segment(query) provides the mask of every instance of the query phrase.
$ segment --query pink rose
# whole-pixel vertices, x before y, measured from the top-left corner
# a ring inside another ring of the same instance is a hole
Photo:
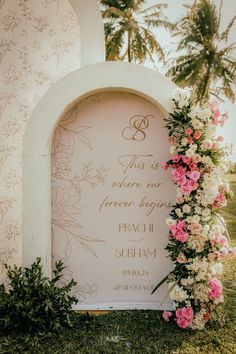
[[[176,317],[179,318],[183,317],[184,315],[184,313],[183,308],[178,308],[176,311]]]
[[[188,177],[194,181],[196,181],[200,178],[200,174],[201,175],[199,171],[194,170],[192,171],[189,173],[188,172]]]
[[[182,242],[182,243],[187,241],[189,237],[189,235],[185,230],[185,222],[183,221],[179,221],[175,224],[177,225],[171,225],[170,228],[171,233],[174,239],[176,239],[178,241]]]
[[[192,172],[193,171],[198,170],[197,163],[193,162],[189,165],[189,166]]]
[[[185,176],[186,174],[186,168],[180,167],[177,168],[172,171],[172,175],[173,181],[179,185],[180,185],[185,182],[186,178]]]
[[[187,320],[191,320],[192,321],[194,313],[192,308],[191,307],[187,307],[185,308],[184,309],[184,316]]]
[[[212,142],[210,141],[206,141],[202,144],[202,148],[205,150],[211,149],[212,147]]]
[[[178,318],[177,321],[177,323],[179,327],[184,329],[190,326],[191,322],[190,324],[189,321],[187,319],[183,318]]]
[[[219,193],[221,194],[218,194],[214,201],[215,202],[219,204],[221,206],[226,206],[226,202],[227,204],[225,196],[223,193]]]
[[[210,300],[218,299],[222,295],[223,287],[221,282],[216,278],[211,278],[208,283],[211,290],[209,291],[208,296]]]
[[[180,190],[182,191],[180,192],[186,195],[189,195],[192,191],[197,189],[198,187],[198,183],[196,181],[190,180],[186,180],[181,186]]]
[[[169,319],[172,315],[173,314],[169,311],[164,311],[162,315],[162,316],[165,321],[169,321]]]
[[[197,140],[201,137],[202,133],[200,130],[198,130],[194,132],[194,139]]]
[[[183,155],[182,158],[182,160],[185,164],[189,165],[191,162],[191,158]]]
[[[181,157],[182,156],[177,154],[173,156],[172,160],[174,163],[178,163],[180,161]]]
[[[193,131],[191,128],[186,128],[185,132],[187,136],[188,135],[189,136],[190,135],[194,132]]]
[[[187,136],[189,137],[187,138],[188,142],[190,145],[193,144],[193,138],[191,136]]]
[[[177,258],[177,262],[181,264],[186,263],[187,260],[184,254],[182,253],[180,253]]]
[[[192,158],[193,162],[198,163],[199,161],[200,163],[201,157],[199,154],[195,154]]]
[[[167,162],[162,162],[161,165],[161,169],[166,170],[167,170],[169,166],[168,166]]]

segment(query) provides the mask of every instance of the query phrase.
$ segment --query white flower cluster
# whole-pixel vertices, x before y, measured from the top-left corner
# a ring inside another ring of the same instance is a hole
[[[188,88],[182,89],[176,88],[178,89],[175,89],[172,95],[173,99],[178,102],[178,104],[179,108],[183,108],[183,107],[188,105],[191,97],[191,90]]]
[[[176,313],[176,323],[182,328],[203,329],[206,323],[210,320],[212,312],[217,304],[223,301],[222,284],[218,278],[222,273],[222,259],[227,256],[231,257],[236,254],[236,249],[230,248],[226,238],[224,225],[219,216],[217,222],[218,208],[224,206],[230,195],[229,185],[223,181],[227,168],[222,158],[225,154],[219,145],[223,138],[215,136],[217,124],[221,123],[220,111],[217,105],[212,103],[205,107],[196,106],[191,108],[191,91],[187,89],[178,89],[174,92],[173,99],[177,115],[173,125],[172,133],[169,140],[171,144],[170,152],[176,155],[166,163],[166,168],[172,168],[172,178],[177,187],[177,193],[176,204],[171,211],[171,216],[165,220],[170,230],[169,236],[170,242],[167,247],[176,266],[169,279],[170,294]],[[178,111],[183,108],[183,118],[186,125],[180,122],[179,130],[175,123],[182,117]],[[172,120],[173,115],[170,115],[170,125]]]
[[[194,258],[190,260],[189,259],[189,264],[186,265],[186,268],[190,271],[192,271],[194,276],[195,276],[195,281],[197,282],[208,279],[209,269],[209,262],[205,257],[203,258],[199,258],[198,256]]]
[[[204,328],[206,321],[204,318],[207,312],[205,308],[203,308],[197,313],[196,313],[192,323],[191,328],[194,329],[202,330]]]
[[[188,299],[189,297],[187,291],[186,291],[181,287],[177,284],[176,284],[173,289],[170,293],[169,295],[172,300],[176,302],[182,302]],[[171,284],[170,282],[170,287],[173,286],[172,282]]]

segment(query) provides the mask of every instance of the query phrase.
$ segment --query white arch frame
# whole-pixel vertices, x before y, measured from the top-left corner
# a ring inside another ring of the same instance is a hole
[[[81,66],[92,64],[97,62],[101,62],[105,60],[105,47],[104,28],[102,19],[101,14],[97,0],[68,0],[78,18],[80,31],[80,38],[81,62]]]
[[[37,257],[41,257],[45,272],[49,277],[51,274],[51,140],[53,132],[59,121],[69,108],[80,100],[94,93],[101,91],[121,90],[137,94],[153,102],[166,116],[171,107],[170,99],[173,91],[177,86],[167,78],[161,75],[155,71],[135,64],[115,62],[107,62],[87,66],[69,74],[56,83],[42,98],[31,115],[26,131],[23,142],[23,187],[22,191],[23,229],[23,264],[26,266],[30,265]]]
[[[66,0],[70,5],[74,11],[77,18],[78,18],[80,35],[77,40],[80,42],[80,65],[82,66],[105,61],[105,42],[104,27],[100,9],[97,0]],[[10,6],[11,9],[11,4],[7,4],[4,6]],[[11,2],[14,3],[14,0]]]

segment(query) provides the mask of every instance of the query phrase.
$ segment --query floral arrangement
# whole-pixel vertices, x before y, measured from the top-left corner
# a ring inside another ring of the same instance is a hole
[[[166,221],[169,228],[169,240],[166,248],[175,267],[168,276],[154,289],[156,290],[166,279],[169,285],[169,295],[173,302],[174,312],[164,311],[163,318],[167,321],[174,319],[180,328],[203,329],[206,323],[210,320],[217,305],[223,302],[223,288],[220,278],[222,271],[222,260],[236,255],[236,249],[229,246],[228,234],[222,218],[219,213],[220,208],[226,206],[227,200],[233,196],[228,184],[224,180],[224,176],[227,171],[227,148],[222,145],[223,137],[215,135],[217,126],[223,126],[227,118],[227,113],[221,112],[218,102],[215,100],[203,106],[193,104],[191,98],[191,91],[187,89],[177,89],[172,99],[174,106],[173,112],[169,115],[166,126],[169,132],[170,151],[173,156],[170,160],[162,164],[162,168],[171,170],[173,182],[177,185],[177,193],[176,204],[171,208],[170,216]]]

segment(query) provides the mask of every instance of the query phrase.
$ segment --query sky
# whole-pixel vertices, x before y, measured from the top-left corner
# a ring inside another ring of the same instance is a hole
[[[236,162],[236,103],[232,103],[226,100],[224,105],[229,114],[229,119],[226,123],[224,127],[220,129],[219,134],[223,136],[226,144],[234,144],[232,158],[231,156],[232,161]],[[146,0],[145,7],[153,5],[157,3],[164,3],[168,4],[168,8],[164,10],[164,14],[168,17],[169,20],[174,22],[184,14],[186,10],[183,5],[186,4],[192,4],[194,0]],[[229,22],[236,12],[236,0],[223,0],[222,15],[222,28],[224,28]],[[162,47],[168,49],[172,46],[176,39],[169,35],[167,31],[161,29],[157,29],[156,34],[158,39],[162,45]],[[236,42],[236,23],[234,26],[228,43]],[[213,0],[218,6],[220,0]],[[162,71],[161,67],[158,65],[160,71]]]

